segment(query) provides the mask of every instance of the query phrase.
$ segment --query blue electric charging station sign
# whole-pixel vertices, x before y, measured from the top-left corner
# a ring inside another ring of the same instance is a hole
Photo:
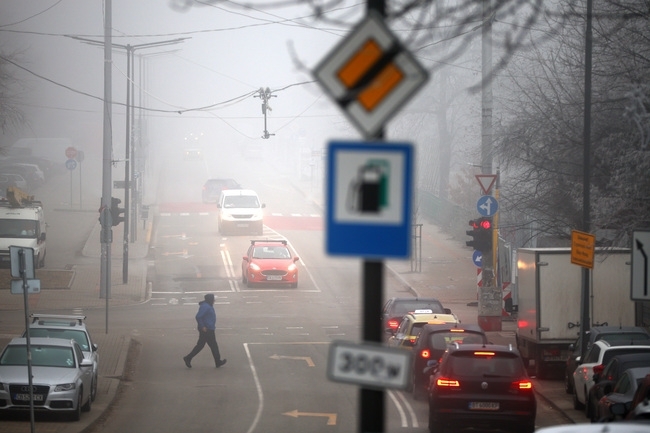
[[[409,258],[411,250],[411,202],[413,175],[413,147],[411,143],[355,142],[333,141],[328,144],[327,166],[326,217],[326,252],[332,255],[355,256],[367,258]]]

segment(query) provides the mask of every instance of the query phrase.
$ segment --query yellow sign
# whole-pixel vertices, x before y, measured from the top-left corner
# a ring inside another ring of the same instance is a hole
[[[594,260],[595,236],[589,233],[573,230],[572,232],[571,255],[571,263],[587,268],[593,269]]]

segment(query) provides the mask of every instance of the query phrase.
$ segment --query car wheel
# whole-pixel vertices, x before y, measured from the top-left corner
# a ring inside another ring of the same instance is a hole
[[[90,412],[92,405],[92,399],[90,394],[87,401],[81,408],[81,410],[84,412]]]
[[[242,284],[247,284],[247,280],[244,273],[242,273]]]
[[[96,375],[93,378],[91,386],[91,400],[94,402],[96,398],[97,394],[98,379]]]
[[[246,283],[246,287],[251,288],[253,287],[253,283],[251,282],[249,281],[251,280],[247,280]]]
[[[574,392],[574,388],[572,380],[572,375],[571,375],[566,372],[565,373],[565,391],[567,394],[571,394]]]
[[[291,286],[291,288],[296,288],[298,287],[298,283],[296,282],[297,283],[292,283]]]
[[[584,404],[579,401],[578,399],[576,390],[574,390],[573,397],[573,408],[577,410],[581,410],[584,409]]]
[[[444,433],[444,424],[438,420],[435,419],[431,413],[430,412],[429,419],[429,423],[428,427],[429,429],[429,433]]]
[[[83,397],[82,392],[84,391],[80,389],[80,390],[77,396],[77,403],[75,408],[72,412],[70,416],[71,421],[79,421],[81,417],[82,397]]]
[[[426,390],[421,386],[414,383],[412,386],[412,394],[414,399],[417,400],[424,400],[426,396]]]
[[[526,433],[533,433],[535,430],[535,422],[533,421],[529,423],[527,423],[522,425],[521,428],[516,430],[517,432]]]

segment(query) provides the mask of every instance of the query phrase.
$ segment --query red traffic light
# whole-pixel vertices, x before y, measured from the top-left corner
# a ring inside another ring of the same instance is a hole
[[[480,220],[479,221],[479,226],[481,229],[488,230],[492,228],[492,224],[491,220],[486,219],[482,219]]]

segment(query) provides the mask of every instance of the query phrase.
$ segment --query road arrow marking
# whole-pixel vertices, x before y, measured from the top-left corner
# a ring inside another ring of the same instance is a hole
[[[336,425],[337,414],[333,413],[322,413],[304,412],[300,412],[297,410],[292,410],[294,411],[284,413],[282,414],[296,418],[300,416],[323,417],[327,417],[328,419],[327,425]]]
[[[307,357],[287,356],[283,356],[275,354],[275,355],[270,356],[270,358],[276,360],[285,359],[304,360],[310,368],[311,367],[315,367],[315,365],[311,358],[312,357]]]

